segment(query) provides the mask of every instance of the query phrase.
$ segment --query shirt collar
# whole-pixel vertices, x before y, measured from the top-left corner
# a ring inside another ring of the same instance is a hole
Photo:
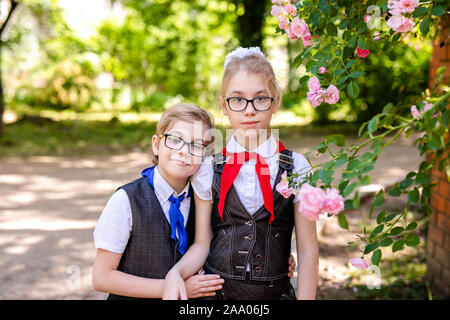
[[[278,149],[278,144],[275,138],[271,135],[268,139],[258,146],[253,152],[257,153],[261,156],[265,158],[267,158],[271,157],[275,154]],[[228,142],[226,146],[227,151],[233,153],[238,153],[248,151],[244,147],[239,144],[233,135],[229,141]]]
[[[188,182],[182,191],[178,195],[175,191],[169,184],[160,174],[158,170],[158,166],[156,166],[154,172],[154,182],[155,192],[157,193],[159,197],[165,201],[167,201],[172,194],[174,197],[178,197],[185,192],[185,199],[186,199],[188,192],[190,184],[190,180]]]

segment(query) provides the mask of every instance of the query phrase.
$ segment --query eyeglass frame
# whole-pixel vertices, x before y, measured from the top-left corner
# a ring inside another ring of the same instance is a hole
[[[240,97],[235,96],[231,97],[225,98],[226,102],[231,111],[236,112],[241,112],[245,111],[248,106],[248,105],[250,101],[253,107],[256,111],[269,111],[272,106],[274,99],[274,97],[266,96],[258,96],[252,99],[247,99],[243,97]],[[246,100],[246,104],[244,108],[241,110],[233,110],[230,106],[230,105],[229,101],[234,98],[238,98]],[[266,109],[263,110],[256,108],[253,101],[259,98],[269,98],[271,99],[270,106]]]
[[[164,137],[164,145],[168,148],[172,150],[180,150],[186,145],[188,145],[188,152],[192,155],[196,157],[204,157],[207,151],[208,145],[206,145],[202,143],[197,143],[200,144],[205,148],[205,149],[202,156],[196,155],[191,152],[191,145],[196,142],[187,142],[183,139],[175,135],[165,133],[159,135],[160,138]],[[176,149],[176,148],[169,147],[167,144],[167,137],[169,136],[174,137],[180,139],[183,143],[180,148]]]

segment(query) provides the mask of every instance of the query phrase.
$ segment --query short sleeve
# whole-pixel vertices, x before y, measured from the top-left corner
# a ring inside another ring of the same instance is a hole
[[[294,166],[293,173],[295,173],[299,174],[299,176],[297,182],[302,182],[306,177],[311,175],[312,173],[311,166],[307,160],[303,155],[293,152],[292,157],[293,155],[294,161]],[[294,202],[298,202],[297,196],[294,200]]]
[[[132,227],[132,215],[131,208],[128,196],[124,190],[120,189],[111,196],[111,197],[107,203],[98,221],[94,231],[94,239],[95,247],[118,253],[123,253],[127,245]]]
[[[191,184],[197,196],[203,200],[208,200],[206,201],[212,200],[212,193],[211,189],[213,178],[213,172],[214,174],[212,162],[214,157],[210,156],[205,159],[200,166],[199,170],[194,174],[192,179]]]

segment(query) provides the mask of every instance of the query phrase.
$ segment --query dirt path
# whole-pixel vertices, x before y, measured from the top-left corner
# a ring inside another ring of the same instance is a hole
[[[148,166],[149,156],[143,153],[130,153],[111,157],[73,158],[39,157],[25,160],[15,159],[0,159],[0,299],[104,299],[106,295],[94,291],[91,286],[92,263],[95,253],[92,234],[98,218],[109,197],[117,187],[139,176],[142,169]],[[353,236],[337,227],[334,220],[326,224],[320,239],[320,276],[318,298],[331,298],[346,274],[348,258],[358,256],[343,245],[344,241],[351,240]],[[392,144],[380,157],[371,176],[374,187],[388,185],[398,181],[410,171],[417,169],[421,159],[417,151],[403,140]],[[321,137],[302,137],[301,141],[284,141],[286,147],[302,153],[321,142]]]

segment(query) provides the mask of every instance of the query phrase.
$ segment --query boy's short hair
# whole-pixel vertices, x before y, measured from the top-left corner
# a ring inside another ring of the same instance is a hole
[[[211,134],[212,134],[213,123],[212,118],[208,112],[199,106],[195,104],[191,103],[179,103],[170,107],[164,112],[159,121],[156,128],[156,135],[158,136],[165,133],[171,126],[174,122],[179,121],[186,121],[188,122],[201,121],[204,126],[205,130],[210,130]],[[203,142],[206,144],[210,144],[214,139],[213,135],[206,141]],[[153,161],[156,165],[158,162],[158,157],[152,154]],[[203,139],[206,137],[202,137]]]

